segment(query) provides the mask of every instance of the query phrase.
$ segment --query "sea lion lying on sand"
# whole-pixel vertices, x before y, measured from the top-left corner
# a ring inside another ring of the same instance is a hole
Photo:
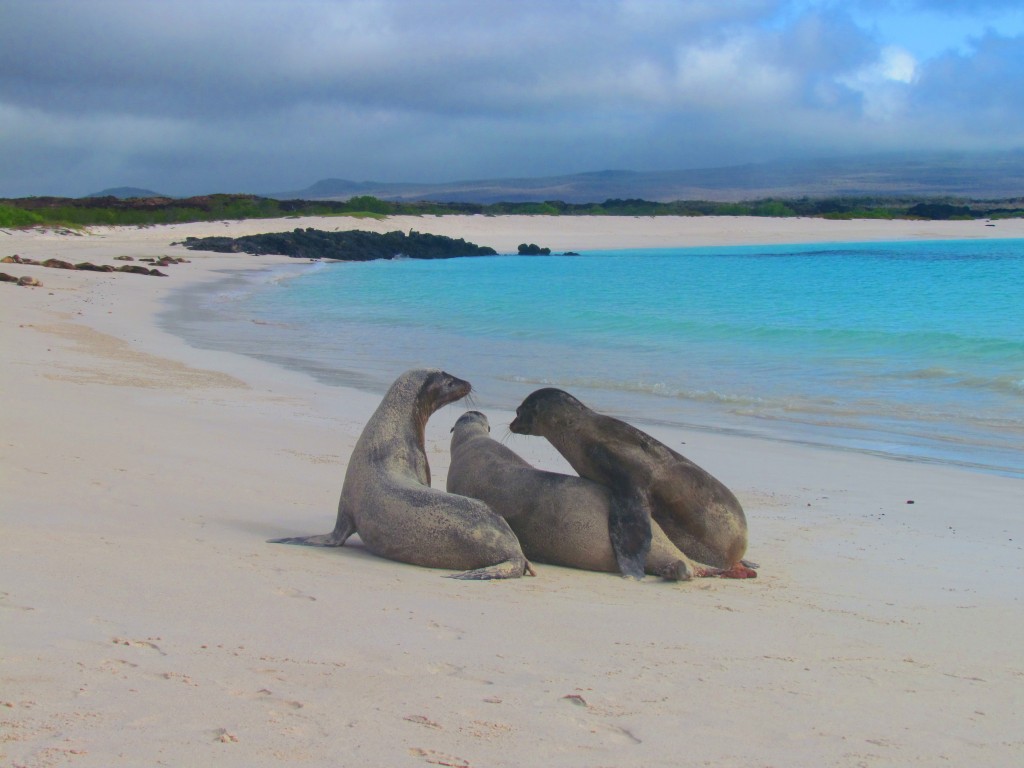
[[[452,430],[451,459],[447,480],[447,491],[478,499],[507,521],[517,536],[526,556],[534,561],[595,571],[615,572],[619,569],[609,536],[610,509],[617,502],[611,489],[583,478],[536,469],[510,449],[490,437],[490,428],[486,415],[477,411],[470,411],[460,416]],[[651,526],[652,540],[645,567],[647,573],[675,580],[688,580],[696,576],[715,576],[721,570],[693,562],[672,543],[655,521]]]
[[[271,542],[330,547],[342,546],[353,533],[357,533],[370,551],[384,557],[416,565],[467,571],[453,576],[462,579],[514,578],[533,573],[510,526],[480,501],[430,488],[430,471],[424,445],[424,430],[429,417],[440,408],[469,394],[472,385],[441,370],[410,370],[400,376],[389,389],[356,443],[346,472],[334,531],[327,534],[276,539]]]
[[[723,570],[721,575],[734,578],[754,578],[757,572],[741,560],[747,548],[747,525],[742,507],[731,491],[706,471],[652,437],[621,420],[594,412],[569,393],[549,387],[532,392],[520,405],[510,426],[512,433],[545,436],[581,476],[610,488],[624,503],[610,506],[609,528],[611,542],[623,574],[641,578],[651,541],[651,519],[657,522],[675,545],[691,559]]]

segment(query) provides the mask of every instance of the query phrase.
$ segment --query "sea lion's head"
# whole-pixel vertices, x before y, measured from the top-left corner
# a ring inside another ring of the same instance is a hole
[[[481,438],[488,437],[490,430],[489,421],[483,413],[475,411],[468,411],[460,416],[451,430],[451,449],[453,453],[466,442]]]
[[[489,422],[485,414],[479,411],[471,410],[461,415],[457,420],[451,430],[452,434],[458,430],[461,432],[482,432],[486,434],[490,432]]]
[[[446,405],[461,399],[469,394],[472,388],[469,382],[458,378],[442,370],[428,370],[423,372],[422,382],[417,395],[417,400],[425,421],[427,417]]]
[[[513,433],[527,435],[542,435],[545,428],[567,425],[573,415],[587,408],[578,399],[566,392],[555,388],[543,388],[531,393],[516,410],[516,416],[509,428]]]

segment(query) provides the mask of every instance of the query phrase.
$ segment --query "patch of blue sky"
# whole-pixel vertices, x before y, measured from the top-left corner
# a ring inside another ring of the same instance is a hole
[[[901,11],[894,9],[883,11],[877,8],[853,9],[851,15],[861,27],[875,32],[883,45],[897,46],[906,50],[920,62],[951,52],[967,56],[974,48],[974,41],[990,33],[1005,37],[1024,36],[1024,3],[1018,8],[986,9],[983,4],[974,12],[942,12],[938,10],[925,10]]]
[[[881,47],[903,49],[919,63],[951,52],[966,56],[973,51],[974,41],[990,33],[1005,37],[1024,36],[1024,3],[1019,0],[977,0],[973,3],[956,0],[792,0],[780,4],[777,14],[766,25],[772,28],[789,26],[795,18],[809,13],[840,14],[848,16],[860,28],[872,36]]]

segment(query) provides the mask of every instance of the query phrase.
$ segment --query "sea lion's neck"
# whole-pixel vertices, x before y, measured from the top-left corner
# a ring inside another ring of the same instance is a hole
[[[421,404],[415,409],[411,415],[411,428],[416,437],[419,447],[425,450],[425,429],[427,422],[434,411],[426,406]]]
[[[408,460],[422,483],[429,487],[431,483],[431,472],[425,449],[425,426],[432,411],[423,414],[420,408],[413,408],[409,428],[414,436],[416,446],[410,445],[407,440],[404,450],[407,454]]]
[[[480,426],[461,426],[455,428],[453,432],[452,443],[452,450],[460,447],[467,442],[473,440],[483,437],[489,437],[489,430]]]
[[[561,453],[568,458],[570,454],[574,454],[579,447],[578,430],[583,415],[577,408],[564,407],[545,414],[545,418],[534,421],[536,435],[546,438]]]
[[[587,413],[580,405],[572,404],[565,404],[550,410],[541,421],[541,425],[543,429],[557,430],[574,429],[579,428],[580,422],[584,420]]]

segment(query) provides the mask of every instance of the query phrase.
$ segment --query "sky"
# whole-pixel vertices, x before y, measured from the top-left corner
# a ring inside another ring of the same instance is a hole
[[[110,187],[135,186],[177,196],[226,192],[274,193],[303,189],[319,179],[434,182],[507,177],[534,177],[610,169],[654,171],[881,152],[1002,150],[1024,147],[1024,2],[1017,0],[289,0],[0,0],[0,198],[39,195],[82,196]]]

